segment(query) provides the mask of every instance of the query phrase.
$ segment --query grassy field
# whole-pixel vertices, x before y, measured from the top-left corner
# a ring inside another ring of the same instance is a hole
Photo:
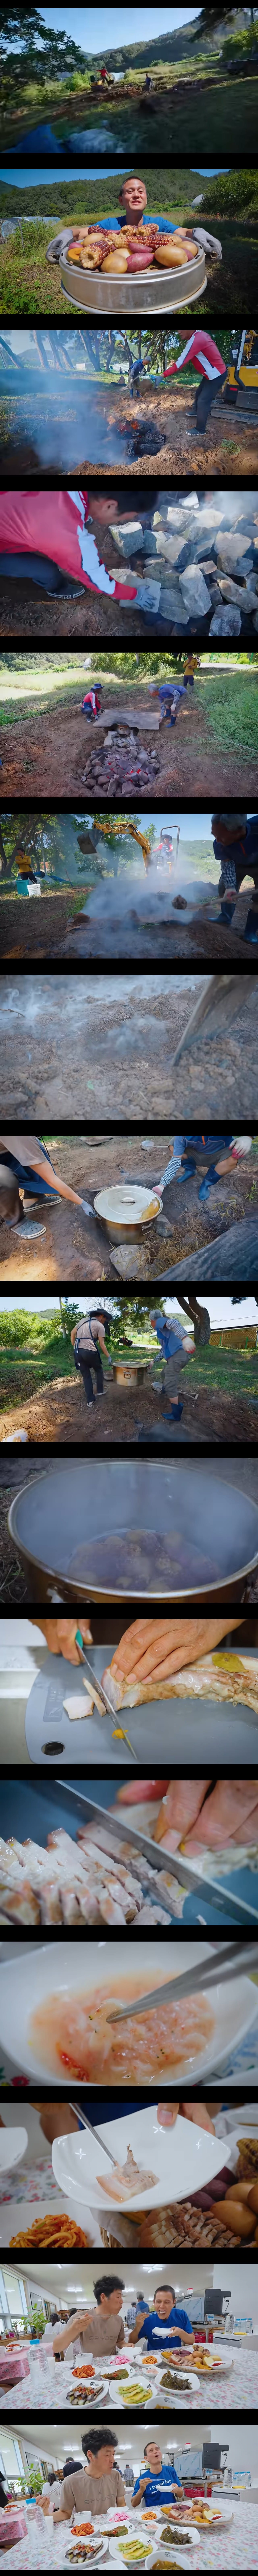
[[[142,87],[142,73],[133,75],[134,99],[126,101],[126,92],[112,104],[107,93],[104,102],[104,118],[114,134],[114,147],[121,158],[139,147],[146,150],[147,136],[154,150],[174,148],[196,164],[203,161],[203,152],[228,160],[229,138],[232,157],[248,157],[256,152],[257,128],[257,79],[255,70],[242,80],[216,69],[211,73],[208,62],[195,70],[192,59],[174,66],[162,64],[153,68],[162,72],[167,98],[161,106],[158,93],[154,108],[144,114],[137,102],[137,91]],[[86,129],[90,144],[91,130],[99,124],[101,157],[101,131],[103,124],[103,93],[99,106],[96,97],[90,105],[90,89],[69,89],[50,83],[20,93],[18,112],[4,112],[3,135],[5,153],[17,149],[20,141],[29,140],[35,126],[46,117],[65,151],[65,133]],[[178,78],[192,81],[192,93],[187,86],[185,100],[182,92],[173,101],[173,93]]]
[[[106,200],[107,182],[103,179],[96,206],[96,187],[87,183],[79,193],[84,202],[78,205],[78,191],[75,186],[63,191],[64,205],[53,210],[54,183],[50,193],[49,235],[43,219],[25,224],[23,252],[19,228],[0,245],[0,312],[21,317],[29,311],[32,318],[47,314],[63,318],[65,327],[66,303],[62,288],[60,268],[47,264],[46,249],[62,224],[81,222],[95,214],[117,211],[119,189],[109,184],[109,205]],[[217,208],[207,219],[208,229],[214,230],[221,243],[223,259],[208,266],[207,287],[194,312],[212,317],[216,332],[216,316],[228,314],[239,322],[241,298],[248,299],[248,312],[256,311],[258,229],[258,216],[246,225],[244,215],[233,220],[228,217],[221,218]],[[187,216],[187,199],[177,200],[171,189],[170,172],[160,173],[148,171],[148,212],[152,218],[158,211],[178,222]],[[12,191],[8,189],[8,207],[5,192],[4,213],[12,213]],[[78,306],[69,300],[69,311],[78,313]],[[22,193],[20,203],[21,222],[24,210]],[[205,224],[205,216],[201,207],[200,222]],[[194,310],[185,304],[185,312]],[[17,191],[14,208],[17,214]]]
[[[43,1324],[37,1329],[33,1320],[29,1345],[17,1347],[12,1339],[9,1348],[0,1349],[0,1411],[12,1406],[17,1409],[36,1392],[60,1379],[74,1382],[74,1362],[70,1338],[64,1339],[60,1331],[54,1335],[52,1325]],[[194,1393],[202,1389],[212,1396],[224,1393],[234,1401],[258,1398],[258,1355],[253,1348],[249,1353],[209,1347],[195,1350],[194,1379]],[[131,1336],[133,1347],[130,1355],[128,1345],[120,1345],[109,1343],[109,1356],[115,1359],[124,1357],[133,1364],[133,1353],[153,1362],[153,1372],[156,1381],[162,1383],[164,1362],[147,1331],[140,1334],[132,1330]],[[184,1372],[185,1392],[192,1387],[192,1363],[190,1359]],[[102,1363],[105,1376],[108,1372],[108,1359],[104,1357]]]
[[[194,1376],[196,1385],[197,1377],[201,1385],[211,1393],[225,1393],[239,1399],[258,1397],[258,1355],[253,1348],[249,1353],[238,1349],[236,1353],[230,1350],[206,1346],[195,1350]],[[189,1384],[192,1364],[190,1360],[188,1366],[184,1374]]]
[[[64,676],[56,677],[53,688],[52,678],[51,661],[46,670],[42,669],[40,684],[34,686],[32,673],[28,673],[27,687],[24,687],[24,676],[16,669],[12,678],[11,673],[2,674],[1,685],[0,726],[5,726],[8,712],[8,723],[13,724],[26,719],[29,713],[34,716],[43,712],[44,701],[51,696],[51,700],[55,705],[66,706],[68,696],[77,703],[78,681],[84,686],[84,662],[83,655],[81,668],[77,656],[74,655],[72,671],[68,671]]]
[[[212,735],[219,744],[220,749],[231,744],[241,746],[244,758],[254,748],[255,728],[255,696],[256,680],[254,672],[249,674],[238,665],[236,689],[228,691],[227,674],[219,669],[217,664],[214,684],[214,676],[209,677],[206,669],[204,674],[205,686],[205,717]]]

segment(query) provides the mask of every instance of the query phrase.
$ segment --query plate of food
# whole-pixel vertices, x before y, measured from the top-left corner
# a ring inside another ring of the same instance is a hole
[[[155,2545],[152,2537],[148,2536],[147,2531],[142,2529],[142,2522],[137,2523],[137,2518],[135,2514],[134,2523],[131,2521],[127,2536],[123,2536],[121,2532],[115,2538],[109,2535],[109,2556],[113,2565],[135,2568],[142,2567],[153,2567],[155,2559]]]
[[[187,2369],[183,2375],[171,2361],[167,2359],[165,2369],[158,2371],[155,2393],[158,2402],[162,2405],[172,2403],[182,2409],[182,2385],[184,2390],[184,2398],[193,2391],[199,2392],[199,2382],[197,2373]]]
[[[258,2012],[258,1991],[247,1974],[233,1982],[218,1979],[210,1994],[199,1989],[176,2002],[164,1990],[171,1977],[171,1956],[169,1940],[134,1942],[133,1952],[123,1950],[119,1940],[75,1940],[53,1941],[30,1948],[30,1977],[28,1986],[26,1958],[23,1952],[0,1965],[0,2040],[25,2076],[71,2089],[71,2083],[116,2086],[144,2083],[192,2081],[212,2074],[217,2063],[241,2041]],[[199,1967],[199,1943],[193,1940],[173,1939],[172,1975]],[[144,1996],[155,1986],[158,2004],[149,2012],[144,2010]],[[131,2018],[130,2005],[142,1999],[141,2015]],[[213,1958],[213,1944],[204,1940],[203,1959]],[[112,2011],[121,2008],[121,2018],[116,2024],[112,2019]],[[123,2005],[129,2007],[127,2019],[123,2019]]]
[[[155,2383],[143,2378],[141,2367],[137,2370],[137,2364],[131,2374],[128,2370],[127,2376],[110,2380],[110,2394],[113,2405],[121,2410],[124,2405],[126,2411],[146,2405],[153,2400],[154,2395]]]
[[[159,2126],[157,2102],[150,2102],[147,2108],[131,2113],[130,2107],[124,2116],[99,2125],[100,2148],[89,2132],[77,2131],[69,2136],[56,2138],[52,2147],[52,2164],[56,2181],[64,2195],[66,2210],[87,2224],[90,2209],[107,2207],[136,2212],[164,2207],[171,2202],[187,2198],[198,2190],[209,2186],[221,2168],[221,2140],[178,2115],[172,2131]],[[224,2163],[230,2163],[233,2141],[231,2137],[223,2142]],[[114,2157],[114,2170],[105,2154],[106,2144]]]

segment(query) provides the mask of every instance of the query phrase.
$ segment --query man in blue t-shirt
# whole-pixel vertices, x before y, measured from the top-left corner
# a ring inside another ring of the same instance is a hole
[[[179,1398],[177,1383],[178,1375],[189,1360],[195,1358],[195,1347],[193,1337],[186,1332],[184,1324],[176,1317],[167,1318],[155,1310],[150,1315],[151,1329],[155,1332],[165,1363],[165,1377],[162,1382],[162,1392],[165,1387],[165,1406],[162,1410],[162,1418],[179,1423],[183,1410],[183,1401]]]
[[[151,2438],[144,2450],[144,2459],[146,2467],[135,2481],[134,2491],[131,2498],[132,2508],[141,2505],[143,2499],[147,2500],[148,2506],[162,2506],[173,2502],[176,2488],[183,2500],[184,2491],[180,2480],[173,2464],[169,2465],[163,2462],[160,2446]]]
[[[153,2310],[143,2315],[137,2315],[130,2339],[134,2344],[143,2338],[146,2342],[148,2352],[163,2351],[165,2345],[170,2353],[186,2344],[192,2344],[192,2330],[187,2311],[176,2303],[174,2287],[164,2285],[157,2289],[154,2295]]]
[[[213,814],[211,820],[215,860],[219,862],[221,871],[218,890],[221,901],[221,919],[226,927],[231,926],[234,914],[236,898],[246,875],[253,877],[254,890],[250,908],[248,909],[244,934],[245,941],[249,944],[258,944],[258,814],[247,817],[246,813],[234,813],[230,816],[229,811]]]

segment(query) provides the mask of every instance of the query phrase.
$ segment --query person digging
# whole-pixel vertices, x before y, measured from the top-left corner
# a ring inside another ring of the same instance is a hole
[[[109,1330],[104,1310],[94,1310],[84,1318],[80,1318],[77,1325],[73,1327],[70,1338],[74,1353],[75,1366],[82,1376],[87,1407],[91,1407],[95,1402],[92,1374],[94,1372],[96,1379],[96,1397],[104,1392],[104,1379],[100,1353],[106,1353],[108,1364],[112,1369],[112,1363],[106,1348],[106,1338]]]
[[[247,944],[258,945],[258,814],[249,817],[249,821],[246,813],[236,812],[232,814],[223,811],[212,815],[211,822],[215,860],[220,862],[221,871],[218,888],[220,903],[221,920],[226,928],[231,928],[237,897],[246,875],[253,877],[254,889],[247,915],[243,936]],[[217,919],[210,915],[210,919]]]
[[[194,1338],[187,1333],[179,1317],[164,1318],[159,1311],[153,1310],[150,1316],[151,1328],[157,1338],[165,1365],[164,1374],[162,1381],[162,1391],[165,1395],[165,1404],[162,1408],[162,1419],[179,1425],[183,1411],[183,1400],[178,1393],[178,1375],[189,1360],[195,1358]],[[155,1377],[151,1382],[155,1387]]]

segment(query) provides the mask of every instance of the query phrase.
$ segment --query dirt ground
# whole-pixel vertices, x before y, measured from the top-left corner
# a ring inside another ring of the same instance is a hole
[[[196,413],[193,391],[171,380],[169,386],[161,381],[159,389],[146,388],[139,399],[128,397],[128,393],[112,385],[97,389],[95,413],[97,442],[99,428],[99,454],[94,462],[91,437],[89,453],[84,462],[87,471],[94,464],[94,471],[108,476],[113,465],[131,478],[154,477],[165,469],[167,477],[179,468],[180,475],[187,476],[192,472],[206,476],[208,462],[211,473],[226,479],[229,472],[249,476],[257,472],[258,440],[258,426],[249,419],[242,420],[236,411],[222,407],[215,421],[213,408],[203,435],[190,439],[189,432],[195,428]],[[137,439],[145,429],[155,432],[160,442],[152,454],[134,455]],[[109,427],[107,460],[105,454],[107,439],[103,433],[104,423],[112,419],[114,424],[114,438]],[[128,439],[130,447],[127,461]]]
[[[94,747],[94,728],[88,727],[80,711],[79,698],[74,704],[70,698],[69,709],[58,706],[39,715],[33,715],[15,725],[5,725],[1,730],[1,750],[0,795],[6,804],[8,796],[29,799],[75,796],[76,810],[80,797],[85,808],[88,769]],[[255,743],[252,751],[237,750],[237,705],[236,710],[236,744],[218,746],[205,712],[205,674],[200,690],[191,693],[191,705],[189,709],[189,691],[181,705],[175,728],[163,723],[155,739],[158,773],[153,786],[153,800],[159,804],[161,797],[182,796],[191,805],[193,796],[210,805],[223,795],[257,800],[257,755]],[[102,705],[108,721],[117,702],[118,680],[103,683]],[[137,692],[126,683],[127,703],[131,703],[132,723],[140,719],[143,697],[139,686]],[[232,675],[224,674],[225,696],[231,685]],[[98,759],[100,735],[96,726]],[[141,723],[141,737],[144,742],[144,723]]]
[[[18,1398],[18,1375],[17,1371],[16,1402],[11,1408],[3,1402],[1,1415],[0,1440],[3,1444],[19,1426],[25,1428],[30,1442],[56,1444],[61,1446],[86,1445],[137,1443],[140,1430],[145,1435],[151,1450],[153,1430],[163,1436],[163,1410],[166,1406],[166,1391],[155,1394],[150,1378],[139,1382],[138,1390],[127,1395],[116,1389],[110,1377],[105,1377],[103,1395],[95,1400],[95,1407],[87,1408],[82,1381],[78,1372],[71,1375],[71,1382],[61,1378],[35,1392],[29,1399]],[[223,1390],[210,1393],[207,1386],[202,1390],[199,1383],[197,1393],[187,1382],[187,1371],[178,1382],[179,1393],[183,1398],[182,1431],[199,1444],[208,1439],[213,1443],[246,1441],[248,1445],[257,1441],[257,1405],[246,1398],[235,1400]],[[180,1445],[181,1431],[177,1434],[175,1424],[171,1423],[171,1439]]]
[[[141,1246],[131,1245],[128,1281],[138,1275],[138,1260],[142,1282],[162,1277],[164,1270],[185,1258],[186,1278],[191,1276],[191,1256],[235,1223],[253,1215],[258,1204],[258,1157],[252,1151],[216,1184],[207,1203],[199,1203],[200,1168],[189,1184],[170,1183],[164,1192],[162,1215]],[[116,1279],[113,1250],[95,1218],[87,1218],[75,1207],[61,1201],[57,1206],[37,1202],[32,1213],[45,1229],[41,1237],[23,1238],[22,1222],[17,1231],[1,1223],[0,1238],[0,1282],[27,1285],[51,1280],[82,1283]],[[167,1130],[153,1132],[150,1151],[146,1154],[141,1136],[102,1134],[97,1129],[94,1136],[86,1129],[85,1134],[68,1140],[48,1134],[47,1143],[54,1165],[61,1177],[92,1203],[100,1189],[125,1180],[157,1184],[169,1158],[169,1139]]]
[[[134,877],[131,898],[132,904],[134,886],[135,917],[133,926],[126,931],[126,918],[116,935],[113,910],[114,894],[112,886],[112,922],[109,936],[85,918],[81,918],[74,887],[57,895],[44,895],[41,904],[21,900],[1,895],[2,960],[25,958],[38,961],[58,958],[104,960],[113,964],[115,937],[117,957],[140,962],[162,959],[165,967],[168,955],[176,962],[199,964],[201,959],[207,969],[212,964],[228,965],[242,958],[246,964],[245,924],[253,890],[250,880],[238,898],[231,930],[226,930],[221,920],[209,922],[205,904],[199,903],[194,917],[189,903],[188,912],[178,913],[172,909],[172,886],[169,898],[169,912],[163,925],[146,921],[137,925],[137,891]],[[218,901],[217,886],[214,882],[214,909]],[[209,910],[213,914],[212,889]]]
[[[183,381],[159,382],[157,387],[143,383],[143,391],[131,398],[126,387],[100,382],[93,376],[78,387],[78,380],[55,389],[51,378],[40,387],[29,379],[26,391],[19,393],[14,379],[10,387],[3,384],[0,411],[0,466],[3,471],[29,475],[31,484],[40,483],[53,471],[84,474],[92,471],[103,479],[115,470],[132,479],[173,473],[177,467],[183,477],[192,472],[206,476],[208,462],[211,473],[226,479],[229,470],[238,476],[257,477],[258,427],[249,414],[244,420],[232,409],[221,405],[221,418],[213,409],[204,434],[191,439],[189,434],[195,427],[195,388],[185,388]],[[154,440],[153,453],[141,455],[141,442],[145,432]]]
[[[129,976],[125,994],[112,977],[99,986],[97,1007],[93,987],[77,977],[75,987],[72,978],[53,977],[50,984],[38,977],[35,996],[32,979],[18,979],[12,992],[7,979],[3,988],[2,1033],[0,1037],[0,1068],[3,1114],[17,1116],[62,1117],[65,1099],[67,1116],[78,1117],[78,1104],[97,1116],[101,1097],[104,1115],[112,1115],[115,1086],[117,1116],[159,1115],[161,1082],[165,1114],[172,1112],[170,1059],[187,1024],[194,994],[168,978],[148,978],[134,983]],[[115,1049],[119,1031],[123,1040],[121,1052]],[[138,1011],[143,1028],[137,1032]],[[159,1037],[161,1026],[164,1033],[163,1046]],[[144,1026],[146,1021],[146,1048],[144,1052]]]

